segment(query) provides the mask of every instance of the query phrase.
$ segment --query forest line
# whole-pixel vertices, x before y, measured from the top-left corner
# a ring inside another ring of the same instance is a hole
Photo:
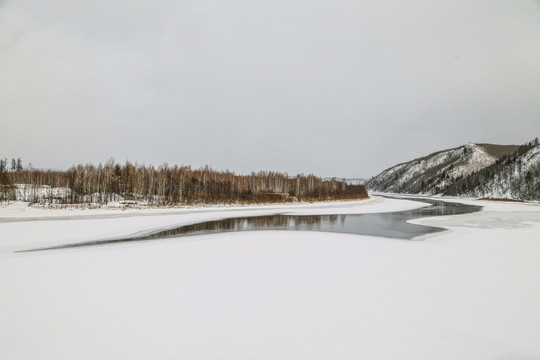
[[[170,206],[184,204],[255,203],[364,199],[369,197],[364,185],[349,185],[345,181],[336,179],[323,179],[311,174],[290,176],[286,173],[267,171],[253,172],[248,175],[238,175],[228,170],[222,171],[214,170],[207,166],[195,170],[188,166],[171,166],[164,164],[157,167],[135,164],[128,161],[122,164],[110,160],[104,164],[95,165],[91,163],[75,165],[66,171],[52,170],[42,170],[17,166],[17,160],[14,167],[9,168],[9,161],[0,159],[0,201],[20,200],[44,204],[75,204],[90,203],[102,205],[112,201],[124,201],[141,202],[149,205]]]

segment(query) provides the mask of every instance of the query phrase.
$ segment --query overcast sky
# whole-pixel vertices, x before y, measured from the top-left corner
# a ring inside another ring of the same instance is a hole
[[[522,143],[540,135],[540,0],[456,0],[452,1],[274,0],[181,1],[177,0],[0,0],[0,157],[19,157],[37,167],[66,169],[74,163],[103,162],[110,158],[157,165],[163,162],[201,166],[205,164],[242,173],[264,169],[342,177],[369,177],[396,163],[469,142]]]

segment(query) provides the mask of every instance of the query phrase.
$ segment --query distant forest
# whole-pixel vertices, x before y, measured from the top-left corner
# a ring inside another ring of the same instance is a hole
[[[76,204],[89,203],[102,205],[112,201],[139,202],[150,205],[169,206],[185,204],[251,203],[337,200],[341,199],[363,199],[368,197],[365,185],[349,185],[344,181],[334,179],[322,179],[313,175],[303,175],[289,176],[285,173],[264,171],[245,175],[238,175],[229,171],[216,171],[207,166],[199,169],[193,169],[189,166],[171,166],[164,164],[158,167],[133,164],[129,161],[122,164],[110,160],[104,164],[81,164],[64,171],[23,168],[21,159],[0,159],[0,201],[20,200],[44,204]]]

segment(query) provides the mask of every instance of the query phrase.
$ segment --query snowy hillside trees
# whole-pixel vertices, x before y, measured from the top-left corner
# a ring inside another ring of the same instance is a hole
[[[509,145],[477,144],[468,144],[464,146],[431,154],[425,157],[395,166],[384,171],[370,180],[367,186],[373,191],[430,195],[439,194],[445,195],[532,200],[540,200],[540,142],[537,138],[521,146]]]
[[[456,195],[476,197],[517,199],[528,200],[540,200],[540,145],[537,137],[536,139],[520,147],[514,154],[500,158],[496,163],[484,169],[473,173],[466,177],[458,179],[440,191],[446,195]]]

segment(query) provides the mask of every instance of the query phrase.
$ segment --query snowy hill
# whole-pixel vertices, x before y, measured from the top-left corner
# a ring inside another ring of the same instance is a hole
[[[365,185],[368,181],[368,179],[360,178],[346,178],[345,180],[348,185]]]
[[[503,158],[499,160],[494,164],[480,171],[465,177],[457,179],[450,185],[443,189],[444,195],[453,195],[486,198],[498,198],[532,200],[540,200],[540,145],[529,145],[520,147],[512,156]]]
[[[372,191],[419,194],[440,194],[461,196],[492,197],[523,199],[537,199],[540,190],[535,188],[538,184],[540,161],[540,148],[534,141],[524,146],[510,145],[476,144],[470,143],[460,147],[437,152],[421,158],[397,165],[384,171],[370,180],[367,187]]]

